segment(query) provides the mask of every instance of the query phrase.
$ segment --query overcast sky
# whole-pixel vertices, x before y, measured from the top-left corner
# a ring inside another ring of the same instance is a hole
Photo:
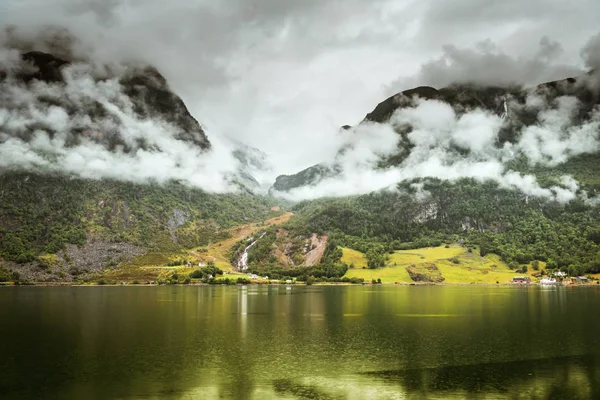
[[[0,25],[13,24],[26,32],[34,32],[45,23],[65,26],[81,39],[82,45],[103,61],[122,61],[133,58],[153,63],[166,76],[174,90],[181,95],[193,114],[207,128],[208,136],[229,135],[270,154],[277,173],[291,173],[325,159],[331,159],[336,150],[338,129],[343,124],[356,124],[381,101],[395,92],[423,84],[439,87],[456,80],[472,79],[494,83],[520,82],[530,84],[568,76],[586,67],[580,52],[590,38],[599,33],[600,2],[596,0],[313,0],[4,0],[0,2]]]

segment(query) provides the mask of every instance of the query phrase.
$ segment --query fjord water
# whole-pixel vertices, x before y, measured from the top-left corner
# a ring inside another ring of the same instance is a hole
[[[468,287],[394,287],[239,286],[228,287],[0,287],[0,399],[258,399],[281,398],[365,399],[426,398],[600,398],[600,290],[595,287],[562,288]]]

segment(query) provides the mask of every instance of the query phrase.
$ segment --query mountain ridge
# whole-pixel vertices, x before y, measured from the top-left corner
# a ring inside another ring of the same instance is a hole
[[[440,101],[450,105],[459,115],[477,109],[481,109],[503,118],[507,118],[507,123],[500,129],[497,140],[498,146],[515,141],[520,129],[537,123],[540,112],[526,109],[525,104],[528,96],[532,94],[542,96],[549,104],[562,96],[572,96],[580,101],[577,118],[579,122],[589,120],[595,108],[600,102],[600,77],[595,69],[584,75],[542,83],[533,88],[527,89],[521,86],[486,86],[470,84],[455,84],[439,89],[428,86],[420,86],[394,94],[378,104],[371,112],[367,113],[358,126],[370,123],[387,124],[398,110],[413,107],[420,101]],[[297,188],[315,186],[325,178],[335,178],[342,171],[337,161],[325,161],[294,174],[278,176],[270,190],[271,193],[286,192]],[[396,154],[392,154],[387,161],[382,160],[385,166],[400,165],[411,150],[404,145]],[[413,129],[409,126],[395,126],[395,130],[406,142],[408,133]],[[507,103],[516,104],[521,109],[508,111]],[[343,130],[352,129],[347,124]]]

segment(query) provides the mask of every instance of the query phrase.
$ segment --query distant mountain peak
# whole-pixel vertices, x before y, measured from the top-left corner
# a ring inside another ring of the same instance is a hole
[[[127,138],[125,122],[107,108],[102,101],[85,92],[88,82],[96,86],[97,92],[101,92],[110,85],[109,80],[117,80],[121,90],[120,96],[126,97],[132,103],[134,115],[138,118],[161,119],[175,128],[174,138],[187,142],[201,149],[209,149],[210,143],[203,129],[198,122],[189,112],[181,98],[172,92],[164,76],[155,67],[144,65],[131,65],[124,68],[107,66],[97,70],[92,64],[80,61],[72,62],[41,51],[29,51],[21,54],[22,62],[11,68],[3,68],[0,64],[0,82],[5,89],[12,86],[23,87],[30,93],[29,104],[43,111],[57,106],[68,114],[70,129],[67,144],[77,144],[81,138],[86,137],[112,150],[118,146],[126,152],[140,148],[147,148],[144,140],[139,140],[134,144]],[[31,124],[12,131],[5,127],[4,131],[10,136],[18,137],[22,140],[28,140],[32,132],[40,128],[48,132],[51,136],[55,134],[53,127],[30,116]],[[20,99],[10,98],[8,93],[4,98],[3,106],[9,110],[22,107],[19,103]],[[72,88],[73,80],[88,79],[82,87]],[[68,68],[73,68],[74,72],[67,78]],[[119,104],[120,100],[118,96],[112,99]],[[87,68],[83,73],[78,67]],[[16,110],[17,115],[23,111]]]

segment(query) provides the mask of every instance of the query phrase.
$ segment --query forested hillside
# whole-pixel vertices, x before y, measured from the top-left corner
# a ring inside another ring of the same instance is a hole
[[[325,234],[338,245],[364,253],[370,268],[386,266],[386,255],[401,250],[460,243],[470,248],[476,246],[482,257],[489,253],[495,253],[514,270],[541,263],[549,269],[561,268],[575,274],[600,272],[600,130],[599,117],[600,89],[598,71],[581,76],[542,84],[532,88],[513,86],[499,87],[463,84],[444,88],[420,87],[399,93],[382,102],[355,128],[346,127],[339,135],[353,134],[334,160],[311,167],[294,175],[279,177],[273,187],[274,193],[290,197],[314,199],[313,193],[329,193],[330,197],[300,202],[294,208],[297,217],[289,223],[298,234]],[[387,136],[361,137],[373,131],[390,128],[397,134],[397,147],[392,149],[373,146],[374,152],[370,158],[360,158],[360,147]],[[370,193],[338,197],[329,187],[336,187],[343,191],[350,186],[368,184],[379,179],[388,184]],[[357,147],[355,155],[346,156],[353,146]]]
[[[600,96],[597,73],[539,85],[534,88],[455,85],[440,89],[421,87],[401,92],[380,103],[357,127],[344,126],[338,134],[347,139],[334,158],[292,175],[278,177],[269,196],[254,195],[262,186],[252,174],[269,169],[266,154],[237,142],[230,155],[210,152],[211,145],[203,129],[158,71],[150,66],[128,67],[120,74],[38,52],[26,52],[13,61],[22,68],[0,73],[0,83],[6,90],[7,119],[1,126],[5,164],[0,163],[0,262],[7,270],[26,272],[32,279],[69,280],[85,271],[96,272],[126,264],[147,253],[188,251],[199,262],[198,248],[227,240],[230,228],[264,220],[278,214],[286,200],[310,199],[293,204],[294,216],[286,223],[244,228],[253,234],[234,244],[242,234],[220,249],[204,249],[214,260],[248,272],[275,277],[342,279],[351,265],[343,261],[343,250],[363,253],[369,268],[383,268],[394,251],[437,246],[465,246],[482,258],[492,252],[514,270],[542,262],[546,268],[562,268],[574,274],[600,272],[600,109]],[[170,263],[173,253],[161,254],[160,263]],[[411,276],[423,275],[415,266]],[[60,271],[49,268],[60,264]]]
[[[118,250],[119,256],[136,255],[149,251],[174,250],[202,246],[222,238],[227,228],[253,221],[259,221],[278,213],[270,210],[274,203],[273,199],[246,194],[211,194],[176,183],[164,185],[136,184],[107,180],[97,181],[54,175],[41,175],[25,173],[0,174],[0,257],[8,264],[18,267],[15,263],[40,263],[39,255],[58,255],[64,258],[69,257],[68,245],[83,246],[92,243],[97,247],[82,247],[90,251],[80,255],[83,264],[101,263],[99,268],[124,261],[118,257],[111,257],[108,244],[135,246]]]

